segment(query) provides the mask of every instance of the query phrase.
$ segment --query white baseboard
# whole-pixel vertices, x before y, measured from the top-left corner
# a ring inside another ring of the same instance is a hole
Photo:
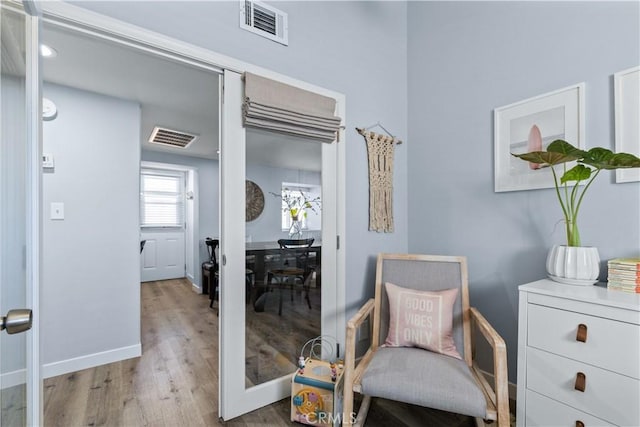
[[[22,384],[26,384],[26,369],[20,369],[18,370],[1,374],[0,377],[1,377],[0,381],[2,390]]]
[[[508,389],[509,399],[516,401],[517,401],[516,396],[517,398],[517,385],[509,381],[508,385]],[[479,370],[490,384],[494,384],[494,375],[491,373],[487,372],[483,370]]]
[[[200,294],[202,294],[202,288],[199,286],[193,281],[191,281],[192,285],[192,290],[197,293]]]
[[[48,378],[102,365],[141,356],[141,343],[135,345],[87,355],[43,365],[42,370],[42,374],[43,378]]]

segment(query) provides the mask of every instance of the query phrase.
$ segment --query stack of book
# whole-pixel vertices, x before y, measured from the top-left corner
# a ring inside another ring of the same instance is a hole
[[[608,288],[611,289],[629,292],[640,293],[640,258],[616,258],[608,261]]]

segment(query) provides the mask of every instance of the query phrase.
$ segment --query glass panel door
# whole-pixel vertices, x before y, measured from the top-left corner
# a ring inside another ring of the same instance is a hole
[[[295,371],[298,357],[306,341],[321,334],[339,340],[344,327],[340,313],[344,310],[338,299],[337,205],[338,145],[305,141],[283,135],[262,133],[244,128],[242,122],[243,87],[241,74],[225,70],[222,112],[222,131],[220,151],[221,198],[220,335],[220,416],[227,420],[287,397],[291,394],[291,376]],[[313,238],[313,271],[307,268],[287,282],[268,274],[278,261],[288,261],[289,265],[299,267],[299,253],[294,252],[288,260],[279,252],[278,238]],[[290,235],[290,218],[283,218],[285,206],[301,215],[308,210],[301,232]],[[282,203],[283,184],[287,188],[304,189],[303,194],[295,193],[290,197],[303,199]],[[335,357],[335,353],[320,351],[323,358]],[[304,197],[312,205],[313,209],[304,202]]]
[[[30,17],[15,5],[9,6],[4,1],[0,5],[0,176],[0,315],[6,316],[3,320],[3,330],[0,334],[0,426],[39,425],[39,374],[35,331],[25,332],[30,323],[34,297],[30,287],[37,283],[37,236],[38,183],[39,171],[33,167],[39,164],[38,146],[39,112],[38,56],[37,49],[38,19]]]

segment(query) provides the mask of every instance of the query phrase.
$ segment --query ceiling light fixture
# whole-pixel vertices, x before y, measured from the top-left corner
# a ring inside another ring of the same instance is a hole
[[[53,58],[57,56],[57,51],[48,45],[42,44],[40,46],[40,53],[42,57],[47,58]]]

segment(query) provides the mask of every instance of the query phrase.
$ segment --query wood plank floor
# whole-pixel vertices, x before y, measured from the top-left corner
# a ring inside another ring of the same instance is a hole
[[[157,281],[142,284],[142,341],[143,353],[141,357],[55,377],[45,380],[44,396],[45,426],[71,427],[76,426],[209,426],[220,425],[243,426],[291,426],[288,398],[233,420],[221,423],[217,417],[218,385],[218,320],[214,310],[209,309],[207,296],[194,294],[189,283],[183,280]],[[472,420],[465,417],[374,398],[366,426],[435,426],[460,427],[473,425]]]
[[[21,426],[26,425],[26,388],[25,384],[0,389],[0,397],[1,407],[0,426]]]

